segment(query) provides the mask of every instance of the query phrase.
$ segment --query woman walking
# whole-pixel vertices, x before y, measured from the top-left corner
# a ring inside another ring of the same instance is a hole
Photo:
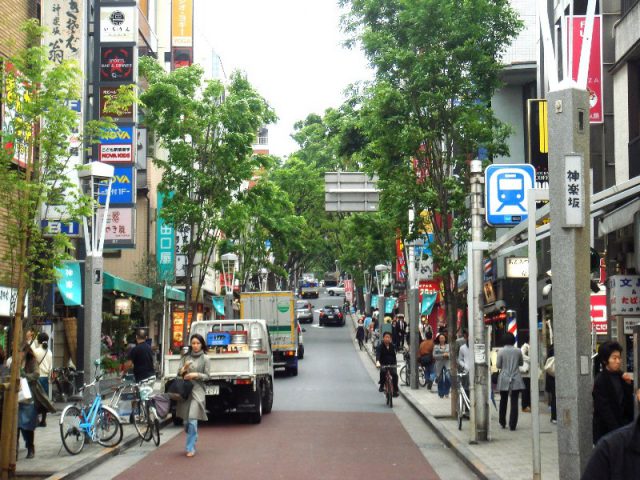
[[[363,350],[364,346],[365,334],[364,324],[362,319],[359,319],[356,331],[356,338],[358,342],[360,350]]]
[[[39,377],[38,381],[42,388],[45,395],[48,399],[49,389],[49,379],[52,368],[52,352],[48,347],[49,337],[46,332],[41,332],[37,337],[37,346],[30,345],[38,365],[39,371]],[[48,410],[45,406],[40,405],[37,413],[41,415],[41,419],[38,425],[40,427],[46,427],[46,418]]]
[[[435,371],[437,378],[438,394],[440,398],[448,397],[449,395],[451,385],[450,374],[450,358],[449,347],[445,333],[439,333],[436,338],[433,353],[433,358],[435,361]]]
[[[24,440],[27,451],[27,460],[35,457],[35,429],[37,425],[37,415],[39,410],[54,412],[55,409],[46,396],[39,382],[40,373],[38,363],[33,353],[29,344],[25,344],[22,352],[21,371],[21,377],[26,378],[31,392],[32,397],[29,401],[19,402],[18,413],[18,428]]]
[[[511,332],[505,335],[505,345],[498,354],[496,363],[497,367],[500,371],[498,378],[498,388],[501,395],[499,409],[499,422],[503,429],[506,428],[506,420],[507,402],[510,396],[511,405],[510,409],[509,424],[510,430],[516,430],[518,418],[518,399],[520,390],[523,390],[525,386],[518,368],[523,365],[523,356],[521,350],[514,347],[516,341],[514,336]]]
[[[195,448],[198,436],[198,420],[207,421],[204,383],[209,377],[210,367],[208,355],[206,355],[207,347],[203,337],[199,334],[195,334],[191,337],[189,350],[182,359],[178,373],[183,379],[193,382],[193,388],[189,396],[186,400],[179,402],[177,406],[177,416],[184,420],[186,436],[186,457],[193,457],[195,454]]]

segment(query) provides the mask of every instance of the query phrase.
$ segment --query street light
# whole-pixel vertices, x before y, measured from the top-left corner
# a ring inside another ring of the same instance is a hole
[[[388,272],[389,272],[390,268],[385,264],[379,264],[375,266],[376,278],[376,282],[378,290],[378,294],[381,295],[383,294],[383,275]]]
[[[89,374],[94,361],[100,358],[100,346],[102,315],[102,290],[104,261],[102,256],[114,171],[113,166],[100,162],[91,162],[80,167],[78,173],[83,194],[90,199],[90,215],[83,217],[83,226],[86,252],[85,267],[85,289],[83,335],[83,352],[81,368]],[[103,203],[105,208],[100,208]]]
[[[261,288],[261,291],[267,291],[267,286],[268,270],[265,268],[261,268],[259,272]]]
[[[225,290],[224,302],[225,306],[225,318],[229,319],[234,318],[233,305],[233,290],[235,283],[236,262],[238,261],[238,257],[236,254],[230,252],[220,256],[222,268]]]

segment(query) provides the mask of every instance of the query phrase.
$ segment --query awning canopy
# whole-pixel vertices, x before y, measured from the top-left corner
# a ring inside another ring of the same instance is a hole
[[[170,301],[180,301],[184,302],[186,298],[185,292],[182,290],[167,286],[166,285],[165,290],[166,299]]]
[[[602,236],[630,225],[634,223],[634,214],[640,211],[640,198],[637,198],[605,214],[600,217],[598,225],[598,236]]]
[[[103,290],[113,290],[125,293],[147,299],[152,299],[152,289],[143,285],[120,278],[107,272],[104,272],[103,286]]]

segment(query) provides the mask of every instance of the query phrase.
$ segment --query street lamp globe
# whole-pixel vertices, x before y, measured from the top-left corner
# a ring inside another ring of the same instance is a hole
[[[235,253],[230,252],[220,256],[223,274],[223,281],[226,295],[233,295],[233,288],[235,280],[235,274],[238,257]]]

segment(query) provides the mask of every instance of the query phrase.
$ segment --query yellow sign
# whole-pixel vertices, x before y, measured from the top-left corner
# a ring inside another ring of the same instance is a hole
[[[175,47],[193,47],[193,0],[172,0],[172,39],[171,44]]]

